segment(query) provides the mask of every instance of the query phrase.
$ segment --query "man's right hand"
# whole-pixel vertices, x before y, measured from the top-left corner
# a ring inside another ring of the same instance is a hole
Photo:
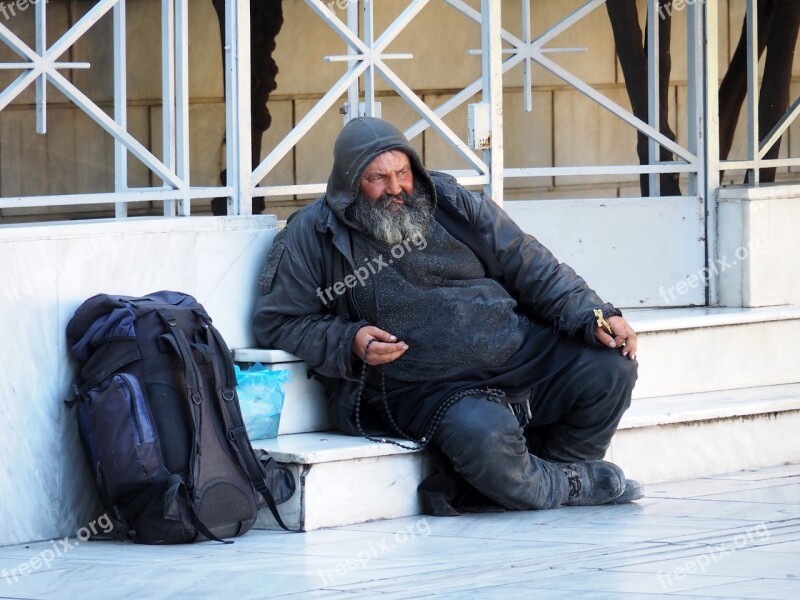
[[[401,341],[398,341],[395,336],[374,326],[366,326],[359,329],[353,340],[352,347],[352,351],[359,359],[364,360],[367,344],[373,339],[377,339],[369,347],[369,353],[366,361],[368,365],[373,366],[392,362],[397,359],[408,349],[408,345]]]

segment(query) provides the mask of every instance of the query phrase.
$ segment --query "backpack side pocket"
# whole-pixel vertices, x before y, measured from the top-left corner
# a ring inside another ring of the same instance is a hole
[[[80,421],[92,434],[89,444],[98,481],[105,489],[109,497],[115,502],[137,492],[152,482],[156,474],[163,473],[163,465],[157,433],[147,402],[138,379],[127,373],[118,373],[103,381],[100,385],[86,393],[85,398],[79,405]]]

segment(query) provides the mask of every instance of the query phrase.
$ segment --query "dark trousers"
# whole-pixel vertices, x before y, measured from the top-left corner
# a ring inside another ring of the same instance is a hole
[[[570,462],[600,459],[605,455],[624,411],[628,408],[637,375],[637,362],[621,356],[620,351],[599,347],[589,347],[577,340],[565,339],[558,344],[558,351],[573,355],[555,374],[549,374],[531,389],[530,400],[532,416],[526,427],[522,427],[507,406],[479,395],[464,398],[446,412],[432,441],[451,461],[456,471],[478,491],[507,509],[544,509],[557,507],[567,501],[569,490],[568,479],[554,462]]]

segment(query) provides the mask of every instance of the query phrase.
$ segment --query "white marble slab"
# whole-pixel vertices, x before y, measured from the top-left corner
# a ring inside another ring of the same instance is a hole
[[[545,200],[509,201],[503,206],[521,229],[539,239],[558,259],[574,268],[600,296],[620,307],[681,306],[706,304],[702,286],[688,288],[684,294],[669,294],[669,288],[685,281],[705,265],[705,256],[699,206],[694,199],[624,199],[612,198],[601,200]],[[623,239],[609,239],[609,231],[617,229],[627,231]]]
[[[74,375],[65,341],[66,326],[78,306],[90,296],[102,292],[137,296],[166,288],[209,297],[211,316],[216,309],[233,338],[246,339],[248,305],[254,301],[253,288],[264,250],[275,230],[275,217],[255,217],[111,220],[91,223],[73,223],[3,227],[0,231],[0,316],[0,335],[6,342],[0,368],[0,449],[3,453],[3,467],[0,473],[0,545],[73,535],[84,523],[101,515],[95,490],[76,431],[75,414],[63,405]]]
[[[795,309],[787,309],[784,318],[756,320],[739,324],[719,324],[712,327],[676,327],[643,332],[638,338],[639,377],[634,390],[634,398],[646,398],[671,395],[795,383],[800,379],[800,345],[796,344],[800,331],[800,322]]]
[[[163,547],[118,543],[87,543],[78,545],[50,565],[16,581],[0,578],[6,596],[20,598],[93,597],[120,599],[141,594],[143,580],[157,581],[147,597],[326,598],[588,598],[767,598],[794,599],[797,595],[797,545],[800,541],[800,527],[796,517],[754,512],[759,523],[729,512],[691,517],[699,502],[714,507],[737,505],[746,510],[766,506],[782,506],[784,487],[797,487],[797,465],[765,470],[763,480],[695,479],[658,487],[673,490],[675,496],[635,506],[593,507],[467,515],[455,518],[411,517],[297,534],[272,531],[252,531],[231,545],[208,543]],[[15,569],[40,554],[50,543],[0,548],[0,569]],[[758,504],[737,499],[705,500],[694,498],[736,484],[762,490]],[[760,523],[770,535],[746,544],[738,536]],[[718,547],[734,551],[708,559]]]
[[[719,391],[641,399],[635,401],[623,416],[619,429],[623,429],[718,419],[750,415],[759,415],[796,410],[800,410],[800,384],[781,385]]]
[[[250,363],[259,362],[263,364],[289,363],[294,362],[304,362],[298,357],[282,350],[259,348],[233,348],[234,359],[238,362]]]
[[[664,331],[715,327],[800,319],[800,305],[786,305],[782,306],[749,308],[731,307],[702,307],[658,309],[630,309],[625,311],[625,316],[638,332],[645,333],[652,333]]]
[[[317,464],[327,462],[340,461],[412,453],[416,451],[404,449],[394,445],[369,441],[364,438],[346,435],[333,431],[295,434],[291,435],[282,435],[276,438],[263,440],[254,440],[253,447],[266,449],[279,462],[302,464]],[[386,438],[399,442],[407,444],[410,442],[394,438]]]
[[[0,452],[2,459],[0,476],[0,545],[15,544],[31,540],[44,539],[59,532],[59,514],[60,481],[64,451],[59,444],[63,409],[58,364],[59,341],[62,335],[58,322],[57,273],[52,267],[59,255],[57,243],[49,241],[30,241],[12,244],[0,242],[0,272],[2,276],[0,287],[0,337],[3,341],[0,365]]]
[[[422,456],[415,454],[387,455],[293,466],[298,490],[289,502],[278,508],[284,522],[291,528],[301,527],[305,531],[379,519],[388,519],[420,514],[420,508],[417,487],[424,477],[426,466]],[[268,510],[262,509],[259,514],[258,528],[276,529],[277,525]],[[279,461],[284,462],[282,458],[276,457]]]
[[[796,434],[800,425],[800,411],[794,411],[703,421],[619,430],[615,435],[606,458],[620,465],[628,477],[647,483],[677,480],[733,471],[737,468],[771,466],[789,461],[800,461],[800,438]]]
[[[275,218],[270,215],[257,215],[247,218],[246,225],[231,231],[211,232],[198,236],[196,254],[196,296],[212,317],[230,348],[255,346],[251,320],[258,291],[258,278],[277,229]]]

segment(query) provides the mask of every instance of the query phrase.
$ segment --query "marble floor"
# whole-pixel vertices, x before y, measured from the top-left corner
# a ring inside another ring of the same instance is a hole
[[[629,506],[577,507],[538,512],[482,514],[450,518],[415,517],[321,530],[300,534],[254,530],[230,545],[210,543],[165,547],[150,547],[118,542],[84,542],[74,539],[0,548],[0,598],[48,599],[79,598],[119,599],[138,598],[234,598],[238,599],[373,598],[497,599],[518,598],[649,598],[654,597],[800,599],[800,463],[673,483],[650,485],[647,498]]]

